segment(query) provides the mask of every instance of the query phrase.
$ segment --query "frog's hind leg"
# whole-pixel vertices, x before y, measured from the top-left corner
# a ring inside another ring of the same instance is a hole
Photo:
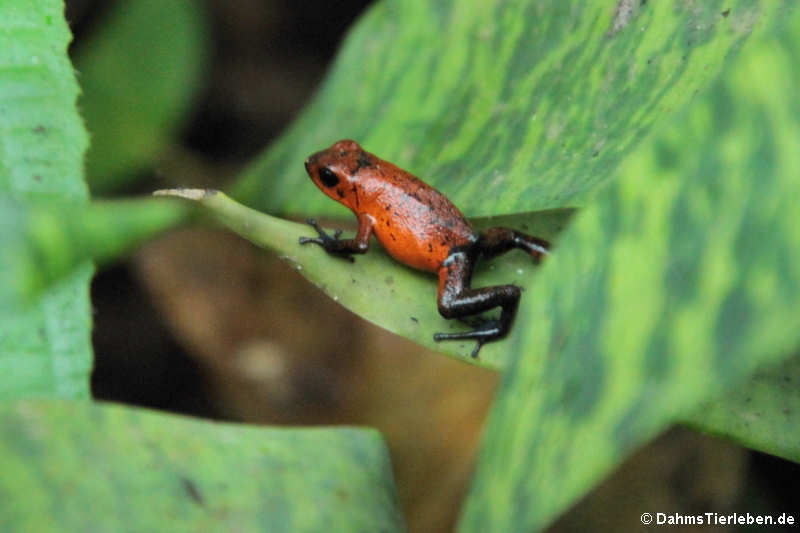
[[[518,248],[527,252],[538,262],[543,256],[548,254],[550,246],[549,242],[543,239],[522,233],[509,228],[499,227],[495,227],[486,230],[481,233],[475,245],[479,254],[487,259],[504,253],[514,248]]]
[[[460,318],[481,313],[496,307],[501,307],[501,314],[499,320],[489,320],[479,324],[472,330],[449,333],[435,333],[434,341],[465,339],[473,339],[478,342],[471,355],[476,358],[483,343],[496,340],[505,336],[509,330],[516,314],[521,293],[519,287],[512,285],[502,285],[477,289],[470,288],[471,277],[474,264],[474,254],[459,250],[451,253],[439,269],[438,308],[441,315],[446,318]]]

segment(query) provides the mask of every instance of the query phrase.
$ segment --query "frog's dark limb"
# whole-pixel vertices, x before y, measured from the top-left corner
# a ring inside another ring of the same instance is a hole
[[[359,227],[355,238],[351,239],[338,239],[342,232],[342,229],[336,229],[332,237],[325,232],[319,225],[315,219],[310,218],[305,221],[314,228],[318,232],[318,237],[299,237],[299,244],[315,243],[319,245],[331,255],[342,257],[353,262],[352,254],[363,254],[368,250],[370,237],[372,233],[373,222],[370,216],[358,216]]]
[[[516,231],[510,228],[496,227],[485,230],[481,233],[476,244],[478,252],[482,257],[489,258],[502,254],[514,248],[517,248],[528,252],[538,263],[544,255],[547,255],[550,245],[548,241]]]
[[[435,333],[434,341],[464,339],[475,339],[477,344],[471,355],[476,358],[483,344],[504,337],[509,330],[516,314],[521,294],[520,288],[513,285],[504,285],[475,289],[470,288],[471,277],[478,248],[473,246],[466,249],[459,248],[452,251],[439,270],[438,307],[440,314],[447,319],[474,315],[498,307],[502,310],[499,320],[486,321],[469,331],[450,333]]]

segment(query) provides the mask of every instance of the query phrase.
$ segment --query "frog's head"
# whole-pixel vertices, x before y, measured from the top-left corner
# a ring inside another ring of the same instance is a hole
[[[373,165],[373,157],[362,149],[358,143],[352,140],[341,140],[326,149],[309,156],[305,162],[305,168],[312,180],[326,195],[352,209],[356,209],[358,200],[356,187],[359,170]]]

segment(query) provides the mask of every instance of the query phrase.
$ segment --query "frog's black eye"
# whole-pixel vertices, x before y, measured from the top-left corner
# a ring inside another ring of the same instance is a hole
[[[332,187],[336,186],[339,182],[339,177],[327,167],[321,167],[319,170],[319,177],[321,182],[327,187]]]

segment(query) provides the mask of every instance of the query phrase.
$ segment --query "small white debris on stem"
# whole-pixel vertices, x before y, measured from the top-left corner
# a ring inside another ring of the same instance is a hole
[[[152,193],[153,196],[164,196],[177,197],[197,201],[213,195],[217,193],[217,191],[213,189],[204,189],[182,188],[175,188],[171,189],[165,189],[157,190]]]

